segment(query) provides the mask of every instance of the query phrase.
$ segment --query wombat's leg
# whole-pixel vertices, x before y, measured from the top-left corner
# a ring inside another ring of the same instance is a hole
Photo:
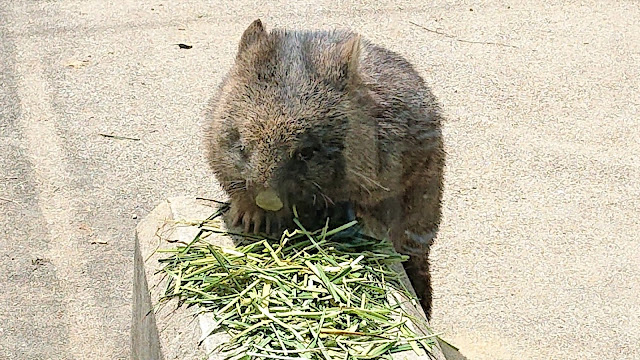
[[[427,247],[415,252],[416,253],[409,254],[410,258],[404,265],[405,270],[418,297],[428,319],[430,320],[432,304],[432,295],[431,280],[429,268],[429,248]],[[414,233],[409,236],[416,236]]]
[[[441,214],[442,180],[442,168],[439,163],[432,163],[412,178],[409,186],[405,191],[399,224],[400,226],[394,229],[392,235],[396,238],[392,239],[398,251],[410,256],[410,260],[405,265],[405,269],[428,317],[430,317],[431,309],[432,293],[429,269],[429,251],[438,230]]]

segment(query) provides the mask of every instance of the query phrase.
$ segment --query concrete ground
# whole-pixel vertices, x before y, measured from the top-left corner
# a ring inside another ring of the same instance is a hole
[[[640,359],[640,121],[640,4],[636,1],[395,1],[225,1],[13,1],[0,1],[0,230],[0,359],[127,359],[129,354],[134,224],[164,198],[184,194],[207,196],[216,193],[216,186],[204,164],[199,142],[201,111],[232,59],[241,32],[257,16],[269,27],[350,27],[409,58],[440,98],[448,118],[445,130],[448,158],[442,229],[432,257],[435,294],[433,325],[469,359]],[[109,138],[99,134],[133,137],[140,140]],[[192,49],[179,49],[177,42],[192,45]]]

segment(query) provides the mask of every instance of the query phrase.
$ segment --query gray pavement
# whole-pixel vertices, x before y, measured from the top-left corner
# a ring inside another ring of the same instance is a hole
[[[0,359],[127,359],[129,352],[134,227],[139,219],[165,197],[189,194],[207,196],[218,191],[205,166],[199,140],[201,112],[232,58],[240,33],[258,16],[268,26],[349,27],[409,57],[443,103],[448,120],[445,128],[448,156],[443,227],[432,254],[435,295],[433,325],[469,359],[640,359],[640,182],[640,3],[635,1],[471,2],[432,1],[258,2],[60,0],[55,2],[0,1],[0,230]],[[101,133],[141,139],[125,140],[103,137]],[[177,42],[193,45],[188,51],[177,48]]]

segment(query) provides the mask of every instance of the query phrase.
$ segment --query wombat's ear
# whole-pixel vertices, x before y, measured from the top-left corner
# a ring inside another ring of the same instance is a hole
[[[346,69],[346,74],[347,78],[353,80],[357,77],[358,71],[359,60],[361,49],[360,50],[361,42],[361,36],[358,34],[353,35],[347,40],[340,45],[340,62],[342,66]]]
[[[244,32],[241,38],[238,51],[238,54],[242,53],[245,50],[251,45],[266,35],[266,32],[260,19],[256,19],[256,20],[252,22],[249,26]]]

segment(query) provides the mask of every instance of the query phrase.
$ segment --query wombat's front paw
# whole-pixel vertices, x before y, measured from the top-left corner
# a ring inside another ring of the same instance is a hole
[[[251,225],[253,224],[253,230],[256,234],[260,229],[265,217],[265,211],[249,201],[244,201],[240,200],[238,201],[232,201],[231,205],[230,214],[233,226],[238,226],[242,224],[244,229],[244,233],[248,233],[251,229]]]
[[[284,221],[284,215],[280,212],[266,211],[259,207],[252,200],[239,199],[235,200],[232,200],[231,205],[230,214],[233,226],[238,226],[242,224],[245,234],[252,230],[255,234],[263,230],[268,234],[272,234],[281,229]]]

